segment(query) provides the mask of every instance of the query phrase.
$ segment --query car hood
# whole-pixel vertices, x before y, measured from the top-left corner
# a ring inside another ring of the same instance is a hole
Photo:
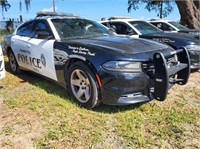
[[[127,54],[136,54],[144,52],[151,52],[152,50],[153,54],[156,50],[160,50],[169,48],[168,46],[160,43],[149,40],[143,39],[135,39],[128,37],[109,36],[105,36],[107,37],[98,37],[94,38],[82,39],[71,40],[70,43],[72,43],[76,44],[80,46],[84,46],[94,48],[94,47],[104,49],[110,50],[114,52],[122,53]]]
[[[199,36],[200,34],[200,29],[188,29],[186,30],[180,30],[177,32],[182,33],[189,33],[194,34]]]
[[[180,33],[164,32],[160,32],[158,33],[152,33],[144,35],[145,36],[157,37],[162,38],[162,37],[170,39],[174,39],[176,38],[180,40],[183,40],[196,43],[199,43],[200,37],[197,35],[192,34]],[[142,34],[141,36],[143,36]]]

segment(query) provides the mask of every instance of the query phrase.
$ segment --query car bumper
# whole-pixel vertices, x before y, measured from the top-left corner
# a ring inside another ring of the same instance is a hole
[[[151,81],[147,74],[142,73],[144,72],[138,73],[111,73],[104,70],[104,75],[105,79],[103,79],[102,84],[102,101],[104,104],[115,105],[124,105],[137,103],[152,100],[150,99],[154,99],[149,96],[149,85]]]
[[[142,72],[138,73],[120,73],[107,71],[102,68],[100,72],[100,77],[102,81],[101,94],[103,104],[114,105],[125,105],[144,102],[149,101],[153,99],[156,99],[161,101],[165,100],[169,89],[176,83],[182,85],[186,84],[188,80],[190,72],[190,62],[188,53],[186,49],[182,50],[178,50],[174,53],[180,53],[179,58],[179,63],[173,66],[169,67],[166,62],[165,57],[160,53],[154,53],[154,71],[153,69],[154,74],[153,77],[146,72],[146,69]],[[175,73],[177,77],[173,77]]]

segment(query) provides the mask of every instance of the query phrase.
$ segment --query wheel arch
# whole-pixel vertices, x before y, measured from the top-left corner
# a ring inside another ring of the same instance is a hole
[[[84,63],[84,64],[88,66],[93,73],[93,74],[97,80],[98,78],[97,79],[96,74],[98,74],[98,72],[95,67],[89,60],[85,60],[78,58],[71,58],[66,62],[65,67],[65,72],[67,72],[70,66],[74,63],[79,61]],[[66,74],[65,75],[66,77]]]
[[[8,57],[9,52],[12,51],[13,52],[11,47],[9,45],[6,49],[6,53]]]
[[[66,62],[64,71],[65,83],[66,81],[68,76],[68,72],[67,74],[69,68],[73,63],[78,62],[78,61],[83,63],[91,70],[93,74],[95,79],[96,79],[99,96],[99,99],[101,99],[101,85],[102,87],[101,81],[97,72],[98,72],[93,64],[88,60],[86,60],[78,58],[71,58]],[[68,84],[66,84],[66,85],[68,89]]]

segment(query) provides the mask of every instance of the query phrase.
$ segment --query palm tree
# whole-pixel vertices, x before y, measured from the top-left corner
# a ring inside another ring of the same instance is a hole
[[[30,1],[32,0],[24,0],[26,7],[27,12],[28,11],[30,7]],[[21,1],[22,0],[20,0],[20,1]]]
[[[2,16],[4,16],[4,11],[7,11],[11,6],[8,2],[7,0],[0,0],[0,4],[2,7]]]

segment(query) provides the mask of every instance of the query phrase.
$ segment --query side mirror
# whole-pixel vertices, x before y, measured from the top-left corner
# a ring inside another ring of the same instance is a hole
[[[35,36],[35,38],[42,39],[49,39],[53,36],[50,36],[50,33],[46,31],[38,31]]]

